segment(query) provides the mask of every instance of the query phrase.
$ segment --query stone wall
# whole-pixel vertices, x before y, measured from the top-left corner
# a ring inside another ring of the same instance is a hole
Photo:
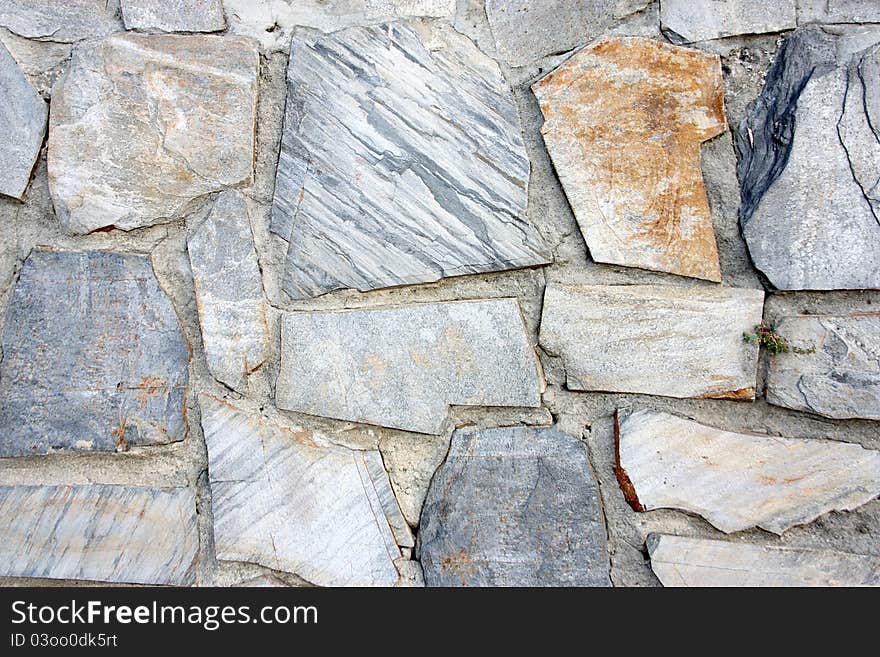
[[[873,0],[728,2],[624,0],[260,0],[0,1],[0,113],[7,143],[0,146],[0,510],[0,583],[34,585],[99,582],[222,585],[492,585],[880,584],[880,293],[880,10]]]

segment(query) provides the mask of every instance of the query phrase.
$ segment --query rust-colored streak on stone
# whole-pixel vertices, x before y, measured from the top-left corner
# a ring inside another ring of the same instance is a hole
[[[708,399],[718,399],[740,401],[753,401],[755,398],[755,387],[747,387],[731,391],[721,392],[709,394],[702,397]]]
[[[629,476],[626,471],[622,466],[620,460],[620,432],[618,412],[615,410],[614,420],[615,457],[616,463],[614,470],[617,480],[626,500],[635,511],[642,512],[646,510],[639,500],[634,486]]]
[[[700,165],[700,144],[726,130],[720,63],[718,56],[642,38],[607,38],[585,48],[533,86],[545,118],[542,133],[566,193],[595,261],[649,269],[720,282],[721,278],[717,248]]]

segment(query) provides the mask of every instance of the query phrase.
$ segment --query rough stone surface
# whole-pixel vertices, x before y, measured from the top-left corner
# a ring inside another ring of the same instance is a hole
[[[292,572],[315,584],[335,586],[394,585],[399,577],[393,561],[401,557],[398,544],[413,546],[412,536],[398,507],[378,451],[357,451],[335,446],[315,431],[288,428],[248,413],[215,397],[200,395],[202,422],[207,445],[217,559],[255,562],[276,570]]]
[[[156,488],[102,485],[76,486],[20,486],[0,486],[0,524],[3,528],[3,539],[0,543],[0,575],[8,576],[164,585],[188,585],[194,582],[196,558],[199,546],[194,492],[187,488]]]
[[[0,385],[0,456],[42,454],[57,450],[125,450],[128,446],[153,445],[182,440],[186,433],[184,409],[190,351],[169,298],[159,287],[149,260],[140,256],[101,252],[71,252],[36,249],[24,263],[10,300],[3,329]]]
[[[880,147],[875,119],[880,113],[880,80],[876,47],[846,57],[846,36],[835,36],[815,27],[798,31],[786,40],[769,72],[761,95],[752,105],[736,136],[742,201],[741,218],[743,233],[756,266],[781,290],[818,289],[880,288],[880,224],[877,213],[877,180],[880,176]],[[857,73],[873,71],[867,78]]]
[[[498,52],[509,63],[515,67],[527,64],[541,57],[564,52],[583,45],[603,33],[616,22],[651,5],[650,0],[594,0],[573,2],[569,0],[544,0],[537,2],[530,0],[486,0],[485,9]]]
[[[798,18],[801,23],[815,22],[824,23],[875,23],[880,22],[880,4],[873,0],[798,0]]]
[[[605,531],[596,486],[588,461],[585,446],[576,438],[551,428],[514,427],[453,433],[449,456],[433,480],[423,512],[419,551],[427,586],[609,586]]]
[[[182,215],[194,199],[226,187],[249,183],[253,176],[255,110],[259,59],[255,46],[247,40],[208,36],[142,35],[128,33],[85,44],[75,50],[67,75],[57,84],[53,93],[48,156],[49,185],[58,218],[67,233],[80,234],[111,226],[126,230],[158,223]]]
[[[20,36],[35,39],[42,39],[69,43],[84,39],[104,36],[123,29],[122,23],[119,17],[119,0],[0,0],[0,25]]]
[[[672,40],[682,42],[695,42],[745,34],[754,34],[783,31],[795,28],[797,23],[797,11],[796,0],[777,0],[773,2],[756,3],[752,0],[712,0],[697,2],[690,0],[660,0],[660,17],[663,30]]]
[[[802,411],[812,412],[832,418],[860,418],[880,420],[880,313],[872,313],[844,316],[815,316],[787,317],[775,325],[776,332],[795,348],[815,353],[781,353],[771,359],[767,384],[767,399],[770,403]]]
[[[722,280],[711,216],[700,167],[700,144],[726,130],[719,57],[644,38],[608,38],[586,47],[532,87],[546,120],[541,132],[594,261],[651,269],[716,281]]]
[[[529,169],[514,101],[497,65],[451,28],[436,29],[413,23],[398,22],[379,26],[353,28],[325,36],[311,30],[296,32],[291,48],[285,124],[275,188],[272,230],[290,241],[283,288],[294,299],[313,297],[341,288],[371,289],[437,280],[444,277],[538,265],[549,261],[542,239],[525,218]]]
[[[880,586],[880,558],[828,550],[814,550],[720,541],[667,535],[652,534],[647,543],[653,570],[664,586],[687,587],[733,587]]]
[[[165,32],[213,32],[225,29],[226,24],[221,0],[121,0],[122,17],[126,28],[131,29]]]
[[[189,237],[187,246],[192,268],[202,336],[209,366],[215,378],[237,391],[247,393],[249,375],[262,366],[269,356],[271,339],[267,321],[267,306],[264,300],[261,277],[245,200],[239,192],[227,191],[218,195],[208,219]]]
[[[673,508],[697,513],[726,534],[756,527],[779,534],[793,526],[811,522],[826,512],[853,510],[880,495],[880,451],[866,450],[858,445],[826,440],[808,440],[728,432],[683,419],[667,413],[641,410],[619,414],[619,429],[616,436],[618,479],[630,504],[638,510]]]
[[[586,286],[548,285],[545,292],[539,344],[550,354],[561,357],[564,364],[566,385],[571,390],[630,392],[676,397],[704,397],[738,399],[754,399],[758,348],[743,341],[743,333],[749,333],[761,322],[763,291],[728,288],[687,288],[652,286]]]
[[[400,432],[388,432],[380,439],[379,448],[393,488],[407,522],[414,528],[418,525],[421,511],[433,475],[446,456],[449,446],[449,436],[430,437],[425,435]]]
[[[283,315],[281,335],[281,367],[275,396],[279,408],[326,417],[350,420],[429,434],[441,434],[450,405],[539,407],[542,382],[533,348],[527,338],[517,302],[511,298],[331,312],[296,312]]]
[[[0,42],[0,125],[4,126],[4,135],[0,147],[0,193],[19,199],[23,197],[45,136],[48,111],[47,105],[30,84],[5,46]]]

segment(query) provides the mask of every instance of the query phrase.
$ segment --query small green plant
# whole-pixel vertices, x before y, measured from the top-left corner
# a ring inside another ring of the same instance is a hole
[[[756,326],[753,334],[743,334],[743,341],[754,344],[756,343],[765,348],[772,357],[782,353],[810,354],[815,353],[815,348],[806,349],[792,346],[782,337],[776,333],[774,328],[763,322],[760,325]]]

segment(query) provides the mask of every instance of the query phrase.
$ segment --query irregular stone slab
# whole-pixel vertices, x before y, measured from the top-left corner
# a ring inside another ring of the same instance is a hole
[[[118,0],[0,0],[0,27],[5,27],[17,35],[28,38],[69,43],[84,39],[104,36],[124,29],[118,15],[119,4]]]
[[[424,507],[420,535],[420,558],[427,586],[610,586],[604,524],[594,478],[589,465],[585,446],[578,439],[552,428],[510,428],[454,432],[448,457],[435,476]]]
[[[385,432],[379,444],[379,449],[393,489],[399,502],[403,514],[410,526],[414,527],[418,525],[421,512],[432,477],[445,458],[449,447],[448,436],[430,436],[398,432]]]
[[[814,349],[814,353],[781,353],[770,360],[767,388],[767,400],[772,404],[815,413],[836,419],[857,418],[880,420],[880,313],[871,313],[859,315],[786,317],[776,324],[776,332],[793,346],[807,351]]]
[[[826,550],[814,550],[760,545],[657,534],[650,534],[647,541],[652,569],[664,586],[718,587],[723,586],[761,587],[844,586],[880,586],[880,561],[877,557]]]
[[[3,528],[3,539],[0,543],[0,575],[6,576],[163,585],[193,585],[199,542],[194,492],[188,488],[155,488],[109,485],[86,485],[82,486],[0,486],[0,524]]]
[[[47,105],[27,80],[8,50],[0,42],[0,125],[4,126],[3,140],[0,144],[0,193],[19,199],[23,197],[45,136],[48,112]]]
[[[526,218],[529,163],[512,94],[497,65],[452,28],[399,22],[372,27],[358,27],[327,35],[299,29],[292,42],[288,75],[288,97],[298,100],[287,104],[272,214],[272,230],[290,241],[283,288],[294,299],[313,297],[340,288],[370,289],[433,281],[445,277],[545,264],[550,259],[542,240]]]
[[[165,32],[213,32],[225,30],[226,24],[221,0],[121,0],[122,16],[126,29],[134,29]]]
[[[793,29],[797,26],[797,13],[796,0],[776,0],[766,3],[756,3],[752,0],[727,0],[708,2],[694,2],[690,0],[663,0],[660,4],[660,17],[663,30],[673,41],[689,43],[738,35],[776,32]]]
[[[441,434],[450,405],[539,407],[543,384],[533,349],[528,339],[516,299],[494,299],[327,312],[292,312],[282,316],[281,341],[281,364],[276,391],[276,402],[279,408],[332,418],[342,419],[430,434]]]
[[[700,144],[726,130],[719,56],[643,38],[607,38],[583,49],[533,86],[545,119],[541,133],[594,261],[643,268],[716,281],[722,280],[714,232],[700,165]]]
[[[779,534],[793,526],[809,523],[829,511],[847,511],[858,507],[880,495],[880,452],[865,449],[858,445],[828,440],[782,438],[774,436],[728,432],[660,412],[641,410],[630,412],[619,412],[616,418],[617,476],[628,502],[638,511],[672,508],[698,513],[720,530],[729,533],[757,527]]]
[[[572,2],[568,0],[543,0],[536,2],[529,0],[486,0],[485,8],[489,23],[499,54],[512,66],[522,66],[549,55],[566,52],[585,43],[602,34],[629,15],[642,10],[652,3],[648,0],[591,0],[587,2]]]
[[[254,44],[247,40],[207,36],[145,35],[126,33],[82,45],[74,51],[68,74],[57,83],[53,93],[48,156],[49,186],[59,220],[67,233],[80,234],[111,226],[126,230],[159,223],[182,215],[196,198],[228,187],[251,182],[253,172],[255,111],[259,57]]]
[[[751,333],[762,318],[763,291],[731,288],[687,288],[656,286],[587,286],[550,284],[546,287],[539,343],[549,354],[561,357],[565,366],[567,387],[572,390],[640,393],[682,398],[701,397],[754,400],[758,347],[743,340],[743,333]]]
[[[874,0],[798,0],[798,17],[800,23],[816,22],[823,23],[861,23],[880,22],[880,5]]]
[[[740,223],[754,263],[778,289],[855,289],[880,287],[880,223],[867,193],[877,199],[875,183],[880,176],[880,160],[876,131],[867,127],[876,115],[880,96],[875,48],[839,59],[839,52],[847,51],[846,37],[838,37],[816,28],[805,28],[786,39],[769,73],[761,95],[750,108],[736,135],[742,203]],[[876,73],[864,80],[857,73],[863,65]],[[853,162],[847,148],[860,143]],[[857,179],[871,185],[863,190]]]
[[[261,277],[245,200],[239,192],[227,191],[219,195],[208,218],[188,239],[188,249],[193,275],[202,336],[209,366],[214,378],[246,395],[248,387],[248,375],[260,368],[269,356],[270,338],[267,320],[267,305],[264,299]]]
[[[320,433],[301,429],[289,429],[211,396],[200,395],[202,421],[208,453],[217,559],[258,563],[272,569],[294,573],[317,585],[338,586],[393,585],[399,577],[393,561],[401,556],[399,545],[413,546],[413,538],[396,503],[378,451],[356,451],[330,444]]]
[[[147,257],[104,252],[73,252],[35,249],[23,264],[17,284],[11,294],[3,329],[0,379],[0,457],[43,454],[58,450],[124,450],[129,446],[154,445],[182,440],[186,434],[185,401],[190,351],[170,301],[159,286]]]

